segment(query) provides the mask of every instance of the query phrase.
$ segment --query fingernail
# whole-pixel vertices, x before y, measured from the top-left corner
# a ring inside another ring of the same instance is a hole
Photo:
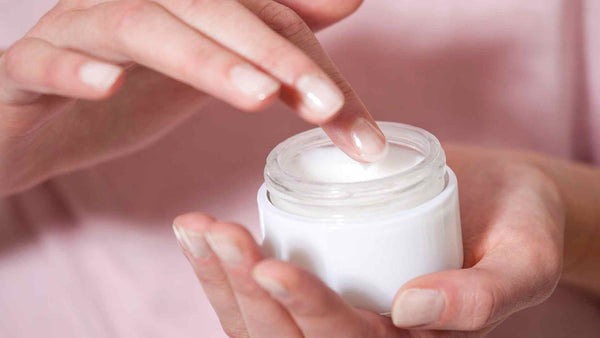
[[[337,113],[344,104],[344,97],[341,91],[335,86],[325,79],[317,75],[304,75],[297,81],[296,86],[298,90],[302,93],[304,103],[311,111],[316,119],[323,120],[328,119]]]
[[[395,326],[400,327],[411,327],[423,325],[435,322],[439,317],[443,310],[445,305],[445,298],[439,291],[431,289],[418,289],[409,289],[403,292],[393,306],[392,313],[392,319]]]
[[[122,69],[114,65],[100,62],[90,61],[81,66],[79,73],[80,80],[86,84],[100,90],[106,90],[113,86],[118,78],[122,74]]]
[[[241,64],[243,65],[238,65],[232,68],[230,72],[230,77],[233,84],[244,94],[258,101],[262,101],[276,92],[279,88],[279,83],[267,75],[248,64]]]
[[[230,265],[237,265],[243,263],[243,257],[242,253],[238,247],[230,238],[225,235],[221,234],[214,234],[206,233],[205,237],[208,244],[212,250],[225,264]]]
[[[173,229],[176,237],[178,241],[185,249],[191,253],[194,258],[202,259],[207,258],[212,254],[206,242],[202,233],[197,233],[177,226],[173,223]]]
[[[387,155],[388,147],[385,137],[378,127],[366,119],[362,118],[358,118],[354,123],[351,130],[351,134],[352,142],[355,148],[357,155],[367,162],[375,162],[382,159]]]
[[[253,273],[253,277],[256,282],[266,291],[270,294],[275,297],[284,297],[288,295],[288,290],[278,281],[274,279]]]

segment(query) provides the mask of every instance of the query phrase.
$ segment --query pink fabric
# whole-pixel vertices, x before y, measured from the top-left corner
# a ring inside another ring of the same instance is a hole
[[[221,218],[242,223],[257,232],[255,193],[262,180],[263,163],[268,152],[278,141],[309,127],[280,104],[259,115],[247,115],[215,102],[157,143],[134,154],[51,180],[33,189],[0,201],[0,337],[223,337],[216,318],[176,244],[170,227],[173,217],[188,210],[203,210]],[[600,95],[600,42],[600,3],[596,0],[504,0],[458,1],[368,0],[357,14],[321,34],[322,41],[377,119],[405,122],[426,128],[445,141],[524,148],[568,158],[600,162]],[[547,303],[513,316],[492,335],[496,337],[591,337],[600,330],[600,309],[597,303],[573,290],[561,286]],[[53,1],[46,0],[28,1],[0,0],[0,44],[7,45],[23,33]]]

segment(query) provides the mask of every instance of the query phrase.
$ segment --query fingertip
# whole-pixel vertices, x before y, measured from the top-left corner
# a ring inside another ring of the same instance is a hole
[[[438,320],[445,307],[446,303],[445,297],[443,293],[436,289],[418,288],[410,288],[399,293],[394,302],[391,311],[391,317],[395,326],[403,328],[417,327],[433,323]]]
[[[224,262],[231,266],[245,266],[245,263],[251,262],[253,264],[263,257],[259,247],[252,235],[246,228],[238,224],[229,222],[215,222],[209,225],[205,236],[210,246]]]
[[[86,61],[79,67],[78,74],[79,79],[83,85],[93,90],[92,98],[102,99],[110,96],[115,93],[122,84],[124,80],[124,70],[119,66],[104,62],[92,60],[93,61]]]
[[[354,150],[354,154],[355,159],[361,162],[371,163],[379,161],[386,157],[389,150],[389,146],[385,136],[381,130],[374,121],[363,117],[358,117],[353,123],[350,130],[350,137]]]
[[[112,97],[116,95],[124,85],[126,81],[127,77],[125,71],[122,71],[115,81],[112,86],[111,86],[106,90],[102,92],[99,92],[96,97],[90,99],[93,100],[104,100]]]
[[[338,147],[351,158],[359,162],[366,163],[371,163],[383,160],[389,153],[389,145],[385,136],[379,127],[365,110],[364,113],[356,115],[345,112],[335,119],[326,124],[321,126],[326,132],[333,142]]]
[[[326,288],[325,284],[317,277],[287,262],[271,258],[267,258],[257,263],[253,270],[253,275],[257,276],[260,278],[267,278],[276,281],[288,290],[288,294],[291,295],[297,294],[302,295],[302,290],[315,290],[321,287]]]
[[[216,221],[211,223],[208,229],[208,232],[213,233],[217,233],[221,234],[226,235],[235,239],[244,241],[248,239],[252,239],[252,236],[248,230],[243,226],[239,224],[233,222],[223,221]]]
[[[194,264],[190,257],[202,261],[212,256],[212,253],[204,238],[205,233],[208,225],[215,220],[208,215],[202,213],[194,212],[179,216],[173,221],[173,230],[176,238],[181,247],[193,266]]]
[[[272,297],[278,298],[285,297],[289,295],[289,288],[284,281],[279,278],[280,274],[275,270],[278,266],[267,263],[266,265],[264,261],[256,264],[252,271],[252,277],[257,284],[263,289],[269,293]]]
[[[192,212],[178,216],[174,219],[173,224],[175,227],[179,227],[197,231],[203,231],[207,230],[210,224],[216,221],[213,217],[207,214],[199,212]]]
[[[253,269],[253,276],[257,276],[274,279],[283,282],[283,280],[288,279],[293,275],[295,275],[295,271],[289,264],[273,258],[267,258],[257,263]]]
[[[323,124],[332,120],[341,110],[345,103],[345,98],[343,93],[333,82],[323,75],[315,74],[307,74],[300,77],[295,83],[295,87],[300,94],[301,103],[300,112],[301,116],[309,122],[316,124]]]
[[[499,310],[494,289],[498,289],[493,276],[483,269],[475,268],[442,271],[415,278],[404,285],[397,293],[392,304],[391,315],[394,325],[401,328],[422,329],[433,329],[471,331],[480,330],[494,320],[493,316]]]
[[[238,108],[242,110],[247,113],[253,114],[261,112],[273,104],[273,103],[278,97],[280,92],[278,87],[277,91],[271,93],[263,99],[257,100],[244,99],[241,103],[238,104]]]
[[[243,97],[239,98],[238,107],[248,112],[255,112],[263,109],[269,105],[278,94],[282,85],[278,80],[249,64],[245,63],[241,63],[233,66],[229,71],[229,78],[232,84]]]

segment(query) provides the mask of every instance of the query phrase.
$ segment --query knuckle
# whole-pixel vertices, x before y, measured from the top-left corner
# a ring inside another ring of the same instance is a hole
[[[487,326],[489,322],[493,320],[494,314],[498,305],[497,296],[495,292],[488,288],[481,288],[476,290],[472,299],[472,312],[469,317],[470,319],[466,324],[465,330],[472,331],[479,330]]]
[[[4,72],[9,79],[18,82],[22,81],[20,71],[23,64],[24,56],[31,44],[31,39],[25,38],[15,43],[7,49],[3,56],[3,62]]]
[[[57,57],[50,57],[47,62],[47,66],[44,70],[40,80],[40,84],[45,87],[50,88],[54,88],[59,86],[60,79],[62,78],[61,74],[67,74],[64,71],[64,67],[61,58]]]
[[[264,110],[264,105],[263,103],[259,101],[247,100],[240,100],[242,101],[237,101],[235,102],[237,109],[238,109],[244,112],[252,114],[257,113],[263,110]]]
[[[190,13],[196,12],[200,10],[208,10],[209,6],[212,6],[219,2],[221,2],[224,0],[183,0],[181,3],[182,7],[180,8],[184,8],[186,12]]]
[[[141,28],[147,27],[153,24],[148,21],[157,16],[161,11],[160,6],[151,2],[143,1],[127,1],[123,2],[119,2],[115,10],[114,24],[116,37],[123,43],[128,41],[128,37],[130,36],[132,31],[138,30]]]
[[[179,76],[186,79],[197,78],[199,69],[216,69],[220,67],[219,61],[226,62],[220,58],[217,48],[213,48],[210,46],[202,44],[204,45],[190,46],[187,51],[174,51],[174,53],[182,53],[178,57],[182,62],[176,64],[174,69]]]
[[[198,271],[197,276],[200,283],[204,285],[210,285],[225,288],[229,287],[229,282],[226,276],[222,274],[208,273],[203,271]],[[195,264],[200,265],[201,263],[196,262]],[[201,268],[197,269],[201,270]]]
[[[320,307],[316,307],[306,299],[299,297],[294,297],[286,301],[286,307],[293,310],[294,314],[300,316],[304,317],[311,318],[319,317],[328,315],[328,310]]]
[[[270,69],[277,70],[290,69],[290,66],[296,72],[303,72],[318,71],[317,68],[312,61],[300,53],[296,53],[292,46],[285,43],[279,43],[264,50],[263,54],[260,58],[259,63],[264,69]],[[289,79],[287,80],[291,81],[294,79]]]
[[[301,17],[293,10],[285,6],[275,2],[267,2],[259,12],[258,16],[275,31],[283,36],[291,38],[301,33],[310,31],[310,29]]]

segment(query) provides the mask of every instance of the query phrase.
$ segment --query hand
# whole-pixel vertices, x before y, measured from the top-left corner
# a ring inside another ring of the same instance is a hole
[[[0,196],[32,185],[48,177],[98,162],[145,146],[197,111],[209,95],[246,111],[261,110],[278,96],[307,121],[321,125],[337,145],[357,160],[373,161],[385,148],[384,138],[369,114],[318,43],[310,28],[287,4],[299,10],[315,28],[323,27],[351,13],[362,1],[325,0],[311,5],[293,0],[215,0],[203,1],[181,0],[132,0],[128,1],[90,0],[62,0],[23,38],[9,48],[0,58]]]
[[[179,242],[192,266],[226,333],[232,337],[326,337],[479,336],[487,333],[512,313],[543,301],[551,294],[559,279],[561,268],[564,218],[561,199],[552,180],[533,165],[513,158],[512,153],[470,148],[447,147],[448,162],[458,176],[462,217],[465,258],[464,269],[439,272],[416,278],[403,286],[396,295],[389,318],[351,307],[317,278],[285,262],[264,258],[250,234],[241,225],[219,222],[206,215],[194,213],[175,218],[174,227]]]

